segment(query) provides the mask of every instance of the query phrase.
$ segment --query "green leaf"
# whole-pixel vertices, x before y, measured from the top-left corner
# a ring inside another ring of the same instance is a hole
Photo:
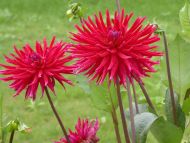
[[[177,127],[171,123],[167,121],[165,121],[163,117],[160,117],[156,119],[152,125],[150,129],[150,130],[154,136],[158,141],[160,143],[181,143],[182,137],[183,137],[183,133],[182,129]]]
[[[184,100],[182,107],[183,112],[187,115],[189,115],[190,111],[190,98],[186,98],[188,99]]]
[[[184,112],[183,112],[181,107],[178,101],[178,97],[176,93],[174,93],[175,105],[175,107],[177,111],[177,125],[180,127],[184,130],[185,129],[185,125],[186,119]],[[166,116],[168,121],[173,123],[174,122],[173,117],[173,111],[172,104],[171,100],[170,91],[169,89],[166,90],[165,99],[165,110]]]
[[[165,99],[165,110],[166,116],[168,121],[173,122],[173,115],[172,112],[173,114],[172,109],[173,109],[172,106],[171,98],[170,94],[170,90],[168,89],[166,90]],[[175,106],[177,110],[178,99],[178,95],[177,97],[176,93],[174,93],[175,102]]]
[[[188,41],[190,41],[190,5],[189,0],[186,0],[184,7],[183,6],[179,13],[179,17],[182,28],[182,34],[184,38]]]
[[[147,104],[138,104],[139,114],[142,113],[150,111],[149,110]],[[130,114],[129,107],[126,112],[126,118],[130,120]],[[137,113],[135,105],[135,103],[133,103],[133,110],[135,116]]]
[[[149,113],[149,109],[147,104],[138,104],[139,112],[138,114],[137,114],[135,106],[135,104],[133,104],[133,110],[135,117],[136,134],[136,139],[137,137],[138,141],[137,143],[144,143],[146,141],[148,129],[149,129],[149,125],[150,125],[152,120],[155,115],[153,113]],[[130,121],[130,112],[128,108],[125,114],[127,120],[129,125],[130,125],[131,124]],[[131,137],[132,133],[131,126],[129,126],[129,133]]]
[[[77,84],[84,90],[86,94],[89,94],[91,99],[94,104],[95,107],[101,110],[103,110],[107,112],[111,112],[112,110],[112,101],[115,108],[119,107],[118,106],[118,104],[117,99],[115,86],[112,83],[109,88],[107,82],[105,82],[100,86],[99,86],[95,83],[91,81],[90,83],[87,79],[87,78],[81,75],[78,75],[77,78]],[[125,94],[121,96],[123,98]]]
[[[91,83],[90,85],[91,93],[90,92],[91,96],[90,95],[91,99],[93,102],[96,108],[97,107],[99,109],[109,112],[112,111],[112,106],[110,98],[108,91],[108,87],[105,85],[98,86],[94,84]],[[115,101],[114,99],[111,100]],[[111,96],[111,97],[115,98],[112,96]],[[115,106],[117,106],[116,104]]]
[[[180,96],[179,100],[181,104],[182,103],[184,99],[186,91],[190,86],[190,66],[189,62],[190,52],[190,44],[183,40],[179,34],[178,34],[175,39],[172,43],[169,43],[169,56],[170,60],[171,74],[174,87],[175,92]],[[163,57],[162,61],[161,59],[161,63],[162,71],[161,69],[162,75],[163,83],[168,87],[167,77],[166,70],[165,58]]]
[[[185,100],[190,97],[190,88],[188,88],[185,94],[184,100]]]
[[[147,104],[138,104],[139,113],[148,112],[148,108]],[[135,106],[134,104],[134,108],[136,109]],[[137,112],[134,113],[137,114]],[[135,111],[136,111],[136,110],[132,110]]]
[[[158,118],[157,117],[155,114],[147,112],[146,112],[139,114],[135,115],[135,119],[134,117],[135,123],[136,134],[136,138],[137,142],[135,143],[146,143],[147,136],[149,129],[154,121]]]
[[[177,109],[177,122],[178,126],[182,128],[183,132],[185,130],[186,118],[185,113],[184,113],[180,104],[178,104]]]

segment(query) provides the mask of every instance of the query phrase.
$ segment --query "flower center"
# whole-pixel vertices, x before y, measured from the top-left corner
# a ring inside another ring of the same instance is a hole
[[[113,40],[113,41],[117,40],[120,34],[119,31],[114,30],[110,30],[108,34],[108,36],[109,40]]]
[[[108,37],[110,49],[109,47],[108,51],[113,54],[117,53],[118,49],[117,50],[118,44],[118,40],[120,36],[120,31],[114,30],[110,30],[108,33]]]
[[[34,54],[33,52],[30,56],[29,54],[29,61],[30,61],[32,65],[36,65],[36,66],[41,64],[41,61],[42,59],[40,55],[34,52]]]

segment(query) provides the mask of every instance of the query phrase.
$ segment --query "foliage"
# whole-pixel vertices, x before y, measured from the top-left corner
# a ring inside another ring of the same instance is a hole
[[[89,94],[91,99],[94,104],[94,106],[101,110],[108,112],[112,112],[113,109],[112,104],[113,103],[115,109],[117,109],[118,105],[117,99],[115,86],[114,84],[108,85],[109,84],[105,82],[100,86],[99,86],[95,83],[93,81],[89,82],[88,83],[87,78],[81,75],[79,75],[77,76],[77,80],[78,86],[79,86],[83,89],[86,94]],[[124,98],[126,93],[126,91],[124,91],[125,93],[122,97]]]
[[[26,134],[26,133],[30,133],[31,132],[31,128],[30,128],[25,124],[19,120],[17,119],[9,121],[5,127],[3,127],[3,138],[4,136],[3,141],[5,142],[7,134],[13,132],[14,131],[15,133],[15,131]]]
[[[155,122],[152,125],[150,129],[153,134],[155,137],[159,142],[160,143],[181,143],[182,137],[183,137],[183,133],[182,129],[177,127],[171,123],[167,121],[165,121],[163,117],[158,117],[160,118],[157,118]]]
[[[184,100],[182,108],[183,112],[188,116],[189,116],[190,110],[190,98],[186,98],[188,99]]]
[[[21,122],[17,119],[15,120],[13,120],[8,123],[7,124],[4,128],[5,128],[6,132],[18,131],[19,132],[23,133],[27,133],[31,132],[31,128],[30,128],[25,124]]]
[[[180,103],[182,103],[184,99],[186,91],[190,86],[190,72],[187,71],[190,71],[190,65],[188,61],[189,59],[190,48],[189,47],[189,43],[188,43],[178,34],[173,42],[169,43],[169,53],[171,69],[172,81],[173,81],[174,89],[179,96],[180,96],[179,99]],[[162,59],[161,63],[161,67],[162,77],[165,84],[166,85],[168,85],[167,81],[167,77],[165,71],[166,71],[165,60],[166,59]]]
[[[177,125],[182,128],[183,132],[185,129],[186,118],[184,113],[184,111],[183,113],[182,108],[178,101],[178,97],[176,93],[174,93],[175,101],[175,108],[177,111]],[[173,115],[173,111],[172,111],[173,109],[171,101],[171,98],[169,89],[166,90],[165,99],[165,109],[166,117],[169,122],[174,123]]]
[[[182,34],[185,39],[190,42],[190,23],[189,25],[190,17],[190,4],[189,0],[185,0],[185,4],[184,6],[180,11],[179,15],[180,21],[182,28]]]
[[[157,116],[152,113],[146,112],[138,114],[135,117],[135,121],[136,135],[137,143],[146,143],[147,137],[147,135],[152,124],[157,118]]]

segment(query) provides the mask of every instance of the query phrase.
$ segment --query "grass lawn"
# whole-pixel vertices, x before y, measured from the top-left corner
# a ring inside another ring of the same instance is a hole
[[[66,0],[0,0],[0,56],[1,54],[0,62],[3,62],[3,55],[13,51],[12,47],[14,44],[21,48],[25,42],[34,45],[36,40],[41,40],[46,36],[49,40],[53,35],[57,35],[57,39],[70,40],[67,38],[69,31],[75,31],[74,24],[79,23],[79,20],[75,20],[70,23],[65,15],[68,4]],[[4,124],[11,119],[19,118],[32,128],[32,132],[28,135],[20,134],[16,134],[15,139],[15,143],[50,143],[58,139],[62,136],[61,131],[47,101],[46,97],[41,98],[40,93],[34,106],[29,100],[25,100],[23,94],[15,98],[12,97],[13,91],[9,89],[7,84],[0,82],[0,95],[3,96],[3,113],[5,120]],[[73,87],[67,86],[67,90],[65,91],[58,85],[56,89],[57,96],[52,98],[67,128],[73,128],[76,122],[78,117],[100,118],[101,126],[99,133],[101,139],[101,143],[116,143],[112,122],[110,115],[102,111],[96,109],[88,96],[78,87]],[[135,15],[147,16],[148,21],[152,22],[156,21],[162,25],[166,30],[168,34],[169,40],[172,40],[180,29],[178,13],[184,2],[181,0],[121,0],[122,7],[126,9],[127,12],[133,11]],[[113,13],[116,8],[114,0],[80,0],[85,10],[85,17],[101,11],[105,12],[107,8]],[[154,143],[151,136],[148,143]],[[102,122],[105,118],[106,122]],[[71,77],[74,81],[75,78]]]

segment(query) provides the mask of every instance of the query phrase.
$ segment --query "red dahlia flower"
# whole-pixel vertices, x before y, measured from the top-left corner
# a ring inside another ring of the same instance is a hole
[[[101,11],[99,12],[99,16],[95,15],[95,22],[89,16],[87,20],[83,20],[82,27],[76,26],[78,33],[72,33],[72,38],[70,38],[76,42],[71,50],[73,57],[77,59],[76,65],[77,67],[77,73],[85,72],[85,74],[92,79],[97,79],[97,83],[101,84],[104,80],[107,75],[109,76],[109,80],[114,80],[115,83],[118,77],[120,83],[125,85],[126,81],[126,78],[129,78],[131,82],[134,78],[135,79],[140,82],[142,77],[148,76],[148,72],[155,72],[153,66],[159,63],[152,60],[153,57],[163,55],[159,52],[154,50],[158,47],[151,44],[156,42],[160,40],[158,36],[154,34],[156,27],[149,24],[143,27],[143,22],[145,19],[145,17],[138,17],[132,25],[130,26],[129,22],[133,14],[125,15],[124,9],[120,15],[116,11],[113,19],[110,18],[110,14],[107,9],[106,16],[106,22],[104,22]]]
[[[70,143],[96,143],[100,140],[99,139],[96,135],[97,132],[99,128],[99,124],[98,120],[90,122],[89,121],[88,119],[84,120],[81,121],[79,117],[77,125],[75,127],[76,131],[71,131],[70,129],[69,136]],[[54,143],[68,143],[66,139],[64,138],[63,138],[59,141]]]
[[[69,56],[66,57],[65,54],[67,48],[63,42],[59,42],[55,43],[55,37],[53,37],[53,38],[50,45],[48,47],[46,39],[44,39],[43,44],[36,42],[36,48],[34,51],[29,44],[27,44],[20,50],[15,47],[14,48],[14,52],[16,53],[11,53],[9,57],[5,56],[6,61],[8,65],[4,64],[0,64],[0,66],[4,67],[5,69],[0,71],[0,73],[6,76],[6,77],[0,79],[2,80],[8,82],[6,81],[11,81],[10,87],[14,89],[16,92],[14,96],[16,96],[20,94],[25,88],[26,90],[25,97],[28,98],[32,98],[33,100],[36,98],[36,94],[39,84],[41,87],[42,91],[42,95],[46,87],[50,88],[50,90],[54,92],[55,80],[57,80],[62,86],[64,81],[65,82],[71,85],[71,81],[66,79],[63,75],[64,74],[71,74],[72,72],[72,67],[65,64],[73,59]]]

